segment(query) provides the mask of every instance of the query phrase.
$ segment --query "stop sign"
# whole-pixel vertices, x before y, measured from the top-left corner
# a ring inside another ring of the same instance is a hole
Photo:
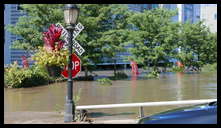
[[[70,56],[72,56],[72,78],[74,78],[81,70],[81,61],[79,57],[75,54],[74,53]],[[63,72],[62,70],[62,75],[67,78],[68,78],[68,68],[67,67],[69,66],[65,66]]]

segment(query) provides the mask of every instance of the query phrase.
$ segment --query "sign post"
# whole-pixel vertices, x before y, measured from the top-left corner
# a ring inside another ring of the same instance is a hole
[[[75,116],[75,107],[73,99],[72,101],[73,91],[73,83],[72,79],[81,71],[81,61],[79,57],[73,53],[72,55],[72,48],[76,51],[78,55],[82,55],[85,51],[83,48],[75,39],[84,28],[84,26],[80,23],[76,24],[76,26],[74,22],[71,26],[69,23],[68,24],[70,25],[67,27],[67,31],[60,23],[57,23],[56,26],[62,28],[62,32],[61,36],[63,37],[65,42],[64,45],[64,49],[68,49],[69,53],[68,65],[63,68],[65,69],[61,72],[62,76],[63,76],[68,79],[67,94],[68,94],[66,98],[64,121],[66,122],[70,122]],[[72,10],[71,12],[75,12],[71,9],[75,9],[79,12],[78,8],[74,5],[68,4],[66,9],[69,11]],[[70,20],[67,20],[68,23]],[[71,15],[67,15],[65,16],[69,16]]]

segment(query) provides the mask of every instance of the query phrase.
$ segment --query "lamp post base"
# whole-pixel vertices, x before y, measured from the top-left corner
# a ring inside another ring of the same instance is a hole
[[[66,103],[65,105],[66,109],[64,110],[66,110],[64,114],[64,122],[73,122],[73,116],[74,118],[73,111],[73,103]]]

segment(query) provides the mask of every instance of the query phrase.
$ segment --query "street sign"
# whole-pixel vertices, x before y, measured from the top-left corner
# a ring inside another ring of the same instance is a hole
[[[82,55],[85,51],[83,48],[75,39],[84,28],[84,26],[80,23],[78,23],[75,27],[73,33],[73,47],[78,54],[78,55]],[[60,36],[64,37],[65,45],[64,43],[64,48],[67,49],[68,47],[68,39],[67,41],[68,34],[67,30],[59,23],[56,24],[57,27],[61,27],[62,29],[62,35]]]
[[[75,54],[73,52],[72,57],[72,78],[74,78],[81,70],[81,61],[79,57]],[[67,67],[69,66],[65,66],[64,70],[62,72],[62,76],[65,76],[63,77],[68,78],[68,68]]]
[[[78,54],[78,55],[82,55],[85,51],[81,46],[76,40],[73,40],[73,46],[75,50]]]
[[[68,33],[66,29],[59,23],[57,23],[56,26],[62,28],[62,32],[61,36],[66,38],[68,35]]]
[[[84,26],[80,23],[78,23],[75,27],[74,31],[73,32],[73,39],[75,39],[84,28]]]
[[[77,52],[77,54],[81,56],[85,51],[81,45],[75,40],[73,38],[73,46],[72,44],[73,49]],[[64,49],[65,47],[67,50],[68,46],[68,43],[65,43],[64,45]],[[66,42],[67,42],[67,41],[66,40]]]
[[[73,33],[73,39],[75,39],[84,28],[84,26],[80,23],[78,23],[75,27]],[[59,23],[56,24],[57,27],[61,27],[63,31],[62,32],[62,36],[61,34],[62,37],[67,38],[68,34],[67,30]],[[68,39],[66,39],[66,40],[67,40]]]

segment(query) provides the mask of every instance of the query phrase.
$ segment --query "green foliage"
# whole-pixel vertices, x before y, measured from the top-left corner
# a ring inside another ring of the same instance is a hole
[[[76,92],[73,98],[75,105],[76,107],[80,99],[81,91],[83,89],[80,88],[77,92],[77,94]],[[63,106],[65,105],[55,104],[54,110],[59,113],[61,113],[63,110]],[[77,113],[77,110],[76,111]]]
[[[67,65],[68,56],[68,52],[67,50],[63,50],[57,51],[55,50],[51,52],[47,51],[45,48],[41,47],[39,47],[39,51],[32,57],[33,59],[34,60],[35,60],[37,65],[46,66],[60,66],[62,68],[66,65]]]
[[[108,77],[112,80],[117,80],[124,79],[128,78],[128,75],[126,73],[122,72],[116,72],[115,76],[111,77]]]
[[[186,67],[183,67],[173,66],[169,72],[184,72],[185,68]]]
[[[63,111],[63,106],[65,105],[55,104],[54,109],[56,112],[61,113],[62,109]]]
[[[48,84],[51,79],[48,75],[44,68],[38,66],[34,66],[28,69],[20,68],[19,68],[17,63],[13,63],[9,68],[5,69],[4,78],[5,83],[6,87],[11,88],[17,88],[28,87],[35,86],[39,85]]]
[[[159,8],[161,9],[147,10],[146,10],[142,13],[136,13],[130,17],[128,19],[128,23],[131,24],[131,29],[129,32],[128,42],[125,44],[131,45],[132,47],[128,49],[131,54],[132,52],[132,57],[127,59],[132,59],[136,61],[137,63],[142,65],[145,66],[149,64],[153,64],[153,66],[157,66],[158,63],[162,61],[166,63],[171,55],[172,54],[174,54],[175,44],[177,43],[178,33],[179,24],[171,21],[171,17],[176,15],[176,11],[172,11],[165,9],[163,9]]]
[[[77,105],[80,99],[81,91],[81,87],[74,96],[73,98],[76,105]]]
[[[217,72],[217,63],[212,63],[214,64],[208,64],[204,65],[201,69],[202,72]]]
[[[84,29],[76,39],[86,51],[81,57],[82,65],[84,68],[86,78],[89,70],[90,72],[96,68],[88,68],[99,63],[103,63],[103,57],[107,57],[109,61],[113,62],[115,64],[117,60],[117,54],[128,50],[133,56],[125,56],[126,60],[133,59],[139,64],[143,66],[153,65],[155,68],[160,63],[169,63],[169,59],[174,58],[180,60],[187,67],[193,66],[199,68],[206,64],[216,63],[217,57],[217,33],[212,34],[202,22],[192,24],[188,23],[182,23],[172,22],[172,17],[176,15],[178,11],[173,11],[161,8],[150,10],[146,10],[143,12],[129,12],[126,5],[116,4],[78,4],[80,9],[79,22],[83,24]],[[64,26],[63,13],[63,4],[22,4],[23,12],[28,15],[20,17],[16,25],[9,25],[5,28],[13,34],[20,36],[23,39],[13,42],[12,48],[29,49],[37,49],[39,45],[43,47],[42,32],[46,31],[51,24],[60,23]],[[40,51],[36,56],[37,63],[41,65],[53,65],[64,66],[67,61],[62,56],[58,55],[44,54],[44,51]],[[177,52],[177,47],[181,47],[181,52]]]
[[[120,5],[114,4],[116,5],[106,4],[79,4],[80,11],[79,18],[79,22],[84,25],[84,29],[81,33],[76,39],[86,51],[82,57],[81,55],[82,65],[85,69],[85,75],[87,75],[88,70],[94,70],[87,67],[101,62],[104,55],[109,57],[111,56],[115,56],[117,51],[118,52],[122,50],[122,45],[118,45],[123,43],[123,36],[126,36],[123,32],[124,28],[127,24],[125,20],[121,20],[129,16],[127,10],[126,5]],[[64,26],[63,13],[63,4],[23,4],[22,7],[24,12],[27,16],[20,17],[16,25],[8,25],[7,30],[16,35],[21,36],[22,40],[17,40],[12,47],[16,48],[27,49],[35,49],[39,46],[43,46],[42,36],[42,32],[46,31],[46,30],[51,24],[60,23]],[[110,49],[105,49],[107,42]],[[111,36],[108,40],[104,41],[104,38]],[[41,62],[45,64],[47,62]],[[58,63],[56,62],[50,62],[53,63]]]
[[[6,28],[7,30],[13,34],[18,35],[22,38],[21,40],[17,40],[14,42],[12,47],[14,48],[25,49],[35,49],[39,46],[41,46],[43,45],[42,36],[42,32],[46,31],[46,30],[50,25],[58,22],[63,21],[63,11],[62,9],[63,5],[61,4],[22,4],[21,6],[23,10],[21,11],[26,15],[19,17],[18,22],[17,21],[16,25],[8,25]]]
[[[120,5],[114,4],[116,5],[106,4],[82,4],[78,6],[81,10],[79,18],[79,22],[83,24],[85,28],[82,32],[76,39],[77,40],[81,43],[82,47],[87,50],[81,58],[83,66],[85,69],[85,77],[89,69],[88,66],[103,62],[103,57],[108,57],[108,60],[111,60],[112,62],[116,62],[115,56],[116,57],[116,52],[122,52],[125,33],[126,30],[124,29],[126,25],[127,25],[125,20],[121,20],[128,16],[127,7],[126,9],[124,5]]]
[[[101,55],[104,57],[108,57],[110,61],[116,64],[117,58],[117,53],[126,51],[124,46],[124,42],[125,42],[128,35],[128,31],[126,30],[127,26],[127,21],[122,19],[126,19],[130,16],[130,12],[128,12],[127,6],[123,5],[110,5],[107,10],[108,12],[104,13],[104,15],[103,15],[106,19],[105,27],[106,29],[105,31],[100,33],[101,37],[98,39],[98,43],[101,43],[102,45],[101,50],[103,54]],[[116,69],[114,69],[115,71],[116,73]]]
[[[102,79],[97,79],[97,82],[99,82],[99,85],[108,86],[112,85],[112,83],[110,79],[108,78],[100,78]]]
[[[217,33],[208,33],[207,38],[206,36],[206,40],[204,44],[200,46],[200,50],[198,56],[199,54],[199,58],[202,63],[202,65],[206,64],[210,63],[208,64],[216,63],[217,61]]]
[[[209,63],[213,63],[216,62],[217,56],[217,40],[216,33],[211,33],[207,27],[200,21],[200,22],[193,24],[187,22],[180,27],[180,38],[178,43],[177,46],[181,48],[181,52],[176,55],[175,57],[183,62],[184,65],[188,67],[193,66],[193,67],[197,67],[198,69],[205,64]]]
[[[159,78],[159,73],[157,71],[153,71],[149,73],[144,76],[144,77],[149,79],[152,78]]]

